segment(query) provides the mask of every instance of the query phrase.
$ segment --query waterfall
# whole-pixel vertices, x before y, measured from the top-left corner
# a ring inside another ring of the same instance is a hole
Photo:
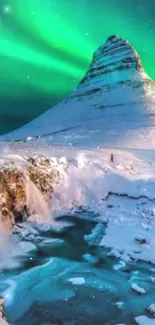
[[[33,182],[27,177],[25,177],[24,182],[24,187],[26,199],[26,205],[28,212],[30,215],[28,219],[32,221],[35,221],[43,223],[45,222],[47,223],[52,221],[50,209],[49,211],[48,203],[45,200],[41,192]],[[0,254],[8,242],[12,226],[12,221],[9,216],[6,220],[1,217],[0,222]]]
[[[31,220],[36,220],[42,222],[46,222],[51,221],[51,214],[49,210],[48,204],[45,200],[41,192],[33,182],[27,177],[26,178],[24,182],[25,191],[26,199],[26,205],[31,218]]]
[[[1,255],[3,250],[5,249],[9,239],[10,232],[11,226],[4,224],[2,220],[0,222],[0,257]]]

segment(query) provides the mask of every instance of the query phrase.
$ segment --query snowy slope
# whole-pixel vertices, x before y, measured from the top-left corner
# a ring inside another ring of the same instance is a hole
[[[155,177],[155,159],[154,155],[148,159],[141,157],[137,154],[113,149],[82,150],[74,148],[70,148],[54,146],[50,148],[41,147],[37,148],[32,147],[31,149],[25,145],[16,142],[11,144],[6,156],[1,157],[1,164],[9,167],[12,169],[14,165],[18,171],[22,171],[21,166],[27,165],[27,157],[34,157],[38,162],[43,154],[46,161],[50,158],[50,166],[44,165],[45,172],[50,178],[51,170],[59,175],[59,182],[51,182],[53,191],[52,196],[49,202],[49,208],[50,214],[48,220],[42,212],[42,210],[38,211],[37,218],[41,223],[41,229],[45,227],[53,228],[53,218],[69,214],[73,214],[73,220],[77,212],[87,211],[91,219],[91,214],[94,213],[96,221],[99,221],[99,227],[95,228],[92,235],[87,236],[87,240],[108,248],[112,255],[119,257],[127,261],[131,258],[149,261],[155,264]],[[33,244],[38,245],[38,239],[34,235],[28,220],[25,233],[19,227],[20,239],[25,242],[28,232]],[[1,253],[0,264],[6,262],[6,253],[3,261]],[[29,220],[35,223],[36,219],[33,215]],[[20,253],[21,247],[17,248],[17,243],[15,253]],[[113,153],[113,162],[111,162],[111,153]],[[22,162],[16,157],[23,157]],[[11,154],[11,150],[17,154],[15,155]],[[47,184],[47,180],[44,184],[46,189]],[[18,234],[15,229],[15,236]],[[38,218],[39,212],[41,214]],[[7,264],[9,265],[8,259]]]
[[[153,146],[151,139],[155,136],[154,130],[155,120],[155,85],[145,72],[142,66],[138,55],[134,48],[126,41],[116,36],[110,36],[104,46],[101,46],[94,54],[92,62],[88,71],[75,91],[63,101],[23,127],[8,134],[1,138],[11,140],[18,139],[22,139],[30,136],[43,135],[58,131],[62,131],[68,128],[81,128],[85,127],[86,132],[96,130],[99,126],[99,132],[103,132],[102,139],[103,144],[107,140],[106,135],[112,132],[118,135],[120,145],[120,139],[124,139],[125,133],[128,132],[126,142],[130,139],[132,132],[136,132],[137,141],[141,144],[141,138],[146,137],[146,145]],[[113,135],[112,142],[116,144],[116,140]]]

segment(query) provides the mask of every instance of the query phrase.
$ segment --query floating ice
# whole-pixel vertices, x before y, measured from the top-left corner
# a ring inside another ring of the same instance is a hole
[[[81,285],[85,283],[85,279],[82,277],[74,277],[76,278],[72,278],[68,279],[68,281],[75,285]]]
[[[146,316],[142,315],[143,316],[136,317],[135,320],[138,325],[155,325],[155,319],[151,319]]]
[[[121,302],[116,302],[116,306],[120,309],[122,309],[124,305],[124,302],[120,301]]]
[[[95,264],[98,263],[98,258],[95,256],[89,253],[87,253],[83,255],[83,259],[89,263],[91,264]]]
[[[146,294],[146,293],[145,289],[142,288],[135,283],[134,282],[131,286],[131,288],[135,291],[140,294]]]
[[[155,317],[155,304],[151,304],[148,309],[152,315],[153,314]]]

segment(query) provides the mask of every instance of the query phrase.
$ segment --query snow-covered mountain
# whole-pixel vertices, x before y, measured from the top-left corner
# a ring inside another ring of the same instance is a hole
[[[31,136],[50,134],[54,132],[66,130],[68,128],[84,127],[90,131],[97,128],[105,132],[102,137],[103,142],[105,139],[105,134],[115,133],[119,134],[118,138],[124,139],[126,133],[135,131],[137,139],[141,142],[141,136],[144,137],[144,127],[146,132],[147,142],[150,147],[151,140],[154,133],[155,99],[155,84],[149,77],[144,70],[139,57],[134,48],[125,40],[117,36],[112,36],[107,39],[106,43],[102,46],[94,53],[92,62],[89,69],[84,77],[79,84],[76,90],[59,104],[47,111],[39,117],[20,128],[2,137],[9,140],[22,139]],[[124,129],[122,134],[119,133]],[[138,133],[137,129],[140,129]]]
[[[154,140],[155,136],[155,88],[154,84],[144,71],[137,53],[129,43],[113,35],[95,53],[89,70],[75,91],[62,102],[25,126],[0,139],[10,139],[12,142],[0,142],[0,291],[5,303],[5,311],[10,324],[49,324],[49,320],[54,324],[81,324],[91,325],[104,323],[131,324],[136,323],[140,325],[153,324],[155,295],[154,291],[155,269],[155,150]],[[0,324],[4,323],[3,308],[0,308]],[[16,139],[28,138],[27,141],[12,141]],[[70,312],[70,306],[79,306]]]

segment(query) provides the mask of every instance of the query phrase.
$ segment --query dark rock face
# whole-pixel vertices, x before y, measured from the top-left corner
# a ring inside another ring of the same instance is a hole
[[[24,175],[15,167],[14,169],[4,168],[5,169],[0,172],[0,210],[1,218],[3,222],[9,225],[13,225],[15,221],[14,216],[19,216],[20,212],[23,212],[26,205],[26,198],[25,196],[23,179]]]
[[[36,159],[31,157],[27,160],[30,164],[29,168],[28,169],[28,174],[31,180],[39,189],[45,198],[47,200],[51,199],[53,190],[53,184],[58,182],[59,180],[59,172],[58,172],[51,168],[51,160],[49,158],[43,157],[41,158],[43,159]]]

